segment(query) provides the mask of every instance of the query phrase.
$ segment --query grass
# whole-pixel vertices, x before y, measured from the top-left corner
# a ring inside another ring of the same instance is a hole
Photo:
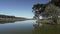
[[[53,21],[49,19],[41,19],[37,21],[37,22],[45,24],[46,23],[51,23]],[[60,24],[60,19],[59,20],[58,18],[57,23]]]

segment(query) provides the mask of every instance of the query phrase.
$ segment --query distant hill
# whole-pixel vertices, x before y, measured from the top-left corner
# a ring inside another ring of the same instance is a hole
[[[5,15],[0,15],[0,18],[15,18],[15,16],[11,16]]]
[[[0,15],[0,21],[18,21],[27,20],[27,18],[19,17],[12,16],[4,15]]]

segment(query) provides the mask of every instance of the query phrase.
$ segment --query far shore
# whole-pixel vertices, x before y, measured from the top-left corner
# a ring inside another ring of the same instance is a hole
[[[9,22],[20,21],[28,20],[29,19],[19,18],[0,18],[0,22]]]

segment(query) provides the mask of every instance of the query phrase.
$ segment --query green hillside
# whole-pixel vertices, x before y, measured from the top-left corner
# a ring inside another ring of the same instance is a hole
[[[27,18],[19,17],[12,16],[4,15],[0,15],[0,22],[3,21],[18,21],[27,20]]]

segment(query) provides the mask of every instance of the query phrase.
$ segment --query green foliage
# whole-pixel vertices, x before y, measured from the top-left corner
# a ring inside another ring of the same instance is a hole
[[[50,3],[55,5],[56,6],[60,7],[60,0],[52,0],[48,3],[50,4]]]
[[[60,6],[59,2],[60,3],[60,0],[52,0],[48,4],[35,4],[35,5],[33,5],[32,9],[33,9],[34,14],[36,17],[39,17],[39,15],[43,16],[43,17],[47,17],[50,16],[51,17],[52,16],[52,20],[57,22],[57,19],[59,15],[58,14],[59,14],[59,10],[60,10],[59,6]],[[58,10],[59,9],[59,10]]]
[[[11,16],[5,15],[0,15],[1,18],[15,18],[15,16]]]
[[[41,13],[44,11],[46,4],[35,4],[35,6],[34,4],[32,8],[35,16],[36,17],[38,17],[38,19],[40,15],[43,15]]]
[[[60,1],[58,0],[51,0],[50,4],[51,3],[54,3]]]
[[[33,5],[32,9],[36,9],[34,10],[39,9],[42,7],[42,4],[36,4],[34,5]]]

